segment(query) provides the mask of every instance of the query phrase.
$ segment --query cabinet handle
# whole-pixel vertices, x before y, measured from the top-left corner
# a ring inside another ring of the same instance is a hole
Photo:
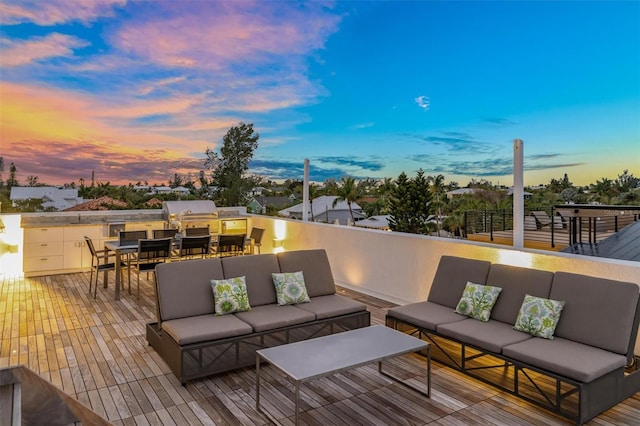
[[[41,246],[43,247],[48,246],[48,243],[42,243]]]
[[[48,229],[46,228],[42,228],[39,230],[44,231],[48,231]]]
[[[43,261],[47,261],[49,259],[47,258],[42,258],[39,260]]]

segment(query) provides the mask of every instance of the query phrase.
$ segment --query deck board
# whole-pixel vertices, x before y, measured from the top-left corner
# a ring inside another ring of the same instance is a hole
[[[152,321],[155,310],[151,283],[141,276],[141,300],[124,292],[120,301],[113,301],[113,288],[99,286],[97,301],[88,292],[88,273],[26,278],[0,278],[0,366],[23,364],[115,424],[130,425],[270,425],[266,417],[255,409],[255,372],[252,367],[189,382],[184,388],[145,340],[145,323]],[[562,425],[570,423],[530,404],[434,362],[432,374],[432,398],[428,399],[378,374],[376,365],[364,366],[306,383],[301,389],[302,425],[338,425],[347,424],[448,425],[499,424],[532,425],[539,424]],[[263,363],[262,408],[285,425],[293,425],[293,385],[278,371]],[[417,385],[424,385],[426,378],[425,359],[416,355],[405,355],[385,363],[385,369]],[[634,424],[640,416],[640,393],[591,421],[593,425]],[[386,311],[394,304],[345,289],[339,289],[341,294],[367,304],[372,314],[372,324],[383,324]]]

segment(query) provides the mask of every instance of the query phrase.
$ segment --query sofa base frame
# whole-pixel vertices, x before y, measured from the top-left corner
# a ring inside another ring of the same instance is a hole
[[[299,341],[363,327],[370,326],[370,311],[365,311],[275,329],[222,339],[184,345],[179,344],[159,327],[158,323],[147,323],[146,328],[147,341],[169,366],[171,370],[184,386],[187,381],[212,375],[239,368],[255,365],[256,350]]]
[[[572,421],[579,425],[583,424],[637,392],[640,387],[640,370],[619,368],[589,383],[582,383],[574,380],[471,345],[387,315],[386,320],[387,326],[427,341],[432,345],[432,359],[474,378]]]

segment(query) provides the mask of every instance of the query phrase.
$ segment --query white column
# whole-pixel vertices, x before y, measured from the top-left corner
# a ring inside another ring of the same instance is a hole
[[[309,213],[309,160],[304,158],[304,168],[303,191],[303,208],[302,221],[308,221]]]
[[[513,144],[514,156],[513,179],[513,248],[524,248],[524,196],[523,173],[523,141],[519,139],[515,139]]]

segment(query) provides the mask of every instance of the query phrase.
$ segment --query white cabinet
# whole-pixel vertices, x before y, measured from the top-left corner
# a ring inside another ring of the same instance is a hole
[[[23,265],[25,273],[62,269],[64,264],[63,253],[63,232],[62,227],[42,227],[40,228],[27,228],[24,232],[24,246]]]
[[[85,243],[84,236],[90,237],[97,249],[102,249],[105,237],[105,225],[70,225],[56,227],[24,228],[24,245],[23,266],[25,275],[34,275],[42,273],[65,272],[88,270],[91,265],[91,254]]]
[[[64,269],[86,269],[91,267],[91,254],[84,239],[85,236],[90,237],[97,250],[101,249],[103,244],[102,227],[94,225],[77,225],[75,226],[65,226],[63,229],[63,239]]]

